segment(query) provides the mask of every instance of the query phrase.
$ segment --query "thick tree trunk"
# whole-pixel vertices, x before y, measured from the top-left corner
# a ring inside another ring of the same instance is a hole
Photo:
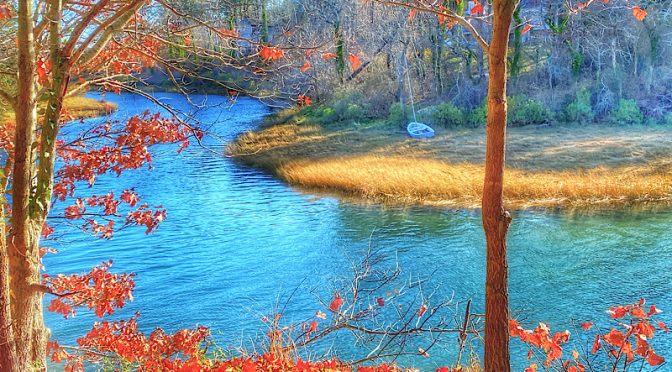
[[[507,57],[510,25],[517,0],[500,0],[493,3],[494,18],[492,38],[488,53],[489,63],[488,111],[485,174],[482,207],[482,216],[487,246],[485,343],[484,370],[490,372],[510,371],[508,322],[509,318],[508,299],[508,270],[506,246],[506,237],[511,218],[504,208],[503,201],[503,179],[505,159],[505,143],[507,110],[506,95],[507,73]]]
[[[14,337],[13,332],[10,304],[9,263],[9,259],[5,237],[5,218],[4,211],[0,209],[0,371],[15,372],[19,371],[14,367],[17,365],[16,360]]]
[[[33,3],[29,0],[20,0],[18,4],[18,62],[17,101],[15,107],[16,125],[14,167],[12,173],[12,202],[11,231],[9,235],[9,257],[11,281],[11,308],[16,355],[15,368],[20,371],[40,370],[44,368],[46,348],[46,336],[42,313],[42,295],[38,288],[40,281],[39,250],[38,246],[39,230],[31,217],[31,199],[32,179],[35,171],[32,146],[35,141],[34,136],[36,126],[35,65],[36,58],[33,37]]]
[[[50,0],[49,17],[54,21],[50,23],[49,39],[50,57],[52,68],[52,80],[48,103],[45,111],[41,133],[41,141],[35,198],[35,206],[32,217],[42,226],[49,212],[53,188],[56,145],[56,140],[59,129],[60,115],[67,90],[69,78],[69,56],[64,55],[61,43],[61,32],[62,0]]]

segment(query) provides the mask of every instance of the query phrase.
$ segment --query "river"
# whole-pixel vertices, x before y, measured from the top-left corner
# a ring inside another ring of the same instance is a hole
[[[321,307],[310,289],[328,300],[335,278],[347,277],[352,262],[360,259],[369,246],[399,263],[405,277],[432,276],[426,288],[439,287],[433,299],[452,297],[456,300],[474,299],[474,312],[483,311],[485,256],[484,240],[478,211],[380,205],[347,201],[295,189],[268,174],[193,145],[178,156],[174,145],[157,148],[152,170],[143,169],[116,176],[101,177],[91,189],[80,186],[81,195],[99,194],[133,187],[149,205],[163,205],[168,211],[168,218],[153,235],[145,236],[143,227],[120,230],[110,241],[96,239],[62,223],[56,223],[58,240],[48,243],[60,253],[46,256],[45,265],[50,273],[73,273],[86,271],[103,260],[114,259],[114,271],[137,273],[135,300],[109,318],[128,318],[139,310],[141,327],[148,332],[159,326],[170,331],[199,324],[209,326],[219,344],[231,346],[247,344],[266,331],[259,314],[269,314],[296,290],[282,316],[289,322],[311,316]],[[632,303],[643,297],[665,311],[659,319],[672,324],[672,215],[671,211],[576,213],[572,214],[543,211],[515,212],[509,238],[511,308],[531,327],[544,320],[555,330],[573,329],[569,321],[592,321],[601,326],[610,325],[606,311],[610,305]],[[206,103],[211,106],[194,114],[221,138],[205,139],[210,148],[222,154],[226,143],[242,132],[254,129],[269,110],[254,99],[242,98],[229,109],[226,97],[209,96]],[[56,314],[46,314],[54,339],[66,345],[85,333],[96,319],[89,311],[80,311],[75,318],[66,320]],[[455,360],[455,342],[433,348],[430,358],[403,358],[404,363],[427,371]],[[127,94],[105,96],[120,107],[109,119],[120,119],[158,107],[145,99]],[[361,351],[351,345],[349,336],[333,339],[333,349],[346,359],[361,356]],[[156,97],[178,108],[190,110],[188,103],[178,94],[161,93]],[[662,336],[652,341],[663,356],[672,348],[670,337]],[[527,362],[516,339],[514,367],[522,368]],[[90,119],[67,130],[73,132],[102,119]],[[59,214],[68,203],[58,203],[52,213]],[[203,102],[207,98],[195,96],[194,101]]]

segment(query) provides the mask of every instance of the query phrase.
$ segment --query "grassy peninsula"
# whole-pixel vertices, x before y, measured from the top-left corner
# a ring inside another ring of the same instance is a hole
[[[111,102],[98,100],[82,96],[73,96],[65,99],[64,102],[64,113],[73,119],[89,118],[103,116],[117,109],[117,105]],[[14,115],[9,107],[0,107],[0,117],[4,118],[3,121],[14,121]],[[39,106],[42,107],[43,103]]]
[[[436,138],[420,140],[409,138],[401,127],[386,120],[373,120],[364,124],[354,121],[321,124],[302,114],[303,110],[288,110],[277,115],[263,126],[261,130],[244,134],[228,147],[228,153],[246,164],[267,169],[293,185],[348,194],[384,202],[422,204],[461,207],[478,207],[482,190],[485,128],[438,128]],[[505,198],[511,208],[550,207],[605,207],[650,204],[669,204],[672,200],[672,127],[664,125],[617,126],[604,124],[583,125],[542,125],[509,128],[507,142],[507,167],[505,183]]]

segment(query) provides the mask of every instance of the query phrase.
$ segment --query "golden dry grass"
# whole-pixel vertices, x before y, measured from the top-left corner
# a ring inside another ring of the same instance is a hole
[[[105,101],[101,101],[81,96],[67,97],[64,102],[64,107],[67,114],[75,118],[86,118],[102,116],[111,112],[117,109],[117,105],[113,103]]]
[[[370,198],[434,204],[476,207],[480,201],[483,178],[483,167],[469,163],[453,164],[431,159],[359,155],[335,159],[322,159],[311,162],[293,162],[280,167],[279,174],[288,182],[306,187],[332,189],[351,192]],[[668,201],[671,195],[672,177],[659,174],[642,174],[638,168],[623,168],[615,172],[605,167],[587,171],[565,171],[535,172],[512,169],[507,171],[505,179],[505,195],[510,205],[518,207],[601,204],[634,204],[639,202]]]
[[[105,115],[116,110],[117,109],[117,105],[113,103],[105,101],[101,101],[86,97],[80,96],[72,96],[74,97],[69,97],[64,100],[64,110],[69,116],[75,119],[96,117]],[[12,111],[8,111],[3,114],[2,121],[14,121],[14,115]],[[38,112],[42,112],[41,108]]]
[[[409,139],[401,130],[374,126],[367,127],[343,126],[326,129],[316,125],[291,123],[272,126],[255,133],[245,134],[229,147],[229,153],[247,163],[274,171],[282,178],[292,184],[395,202],[475,207],[479,204],[482,186],[485,139],[484,130],[445,130],[429,141]],[[590,127],[513,128],[508,132],[507,165],[504,196],[511,207],[598,206],[672,203],[672,128],[621,128],[594,126]]]

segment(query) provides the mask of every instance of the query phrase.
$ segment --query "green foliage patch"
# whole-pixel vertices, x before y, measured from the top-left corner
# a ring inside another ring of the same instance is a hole
[[[609,115],[607,119],[607,122],[614,125],[641,125],[644,121],[644,115],[634,99],[620,99],[618,105]]]
[[[564,111],[564,120],[569,123],[577,123],[583,125],[593,122],[595,116],[591,104],[591,92],[586,88],[584,87],[577,91],[576,98],[575,100],[568,104]]]

